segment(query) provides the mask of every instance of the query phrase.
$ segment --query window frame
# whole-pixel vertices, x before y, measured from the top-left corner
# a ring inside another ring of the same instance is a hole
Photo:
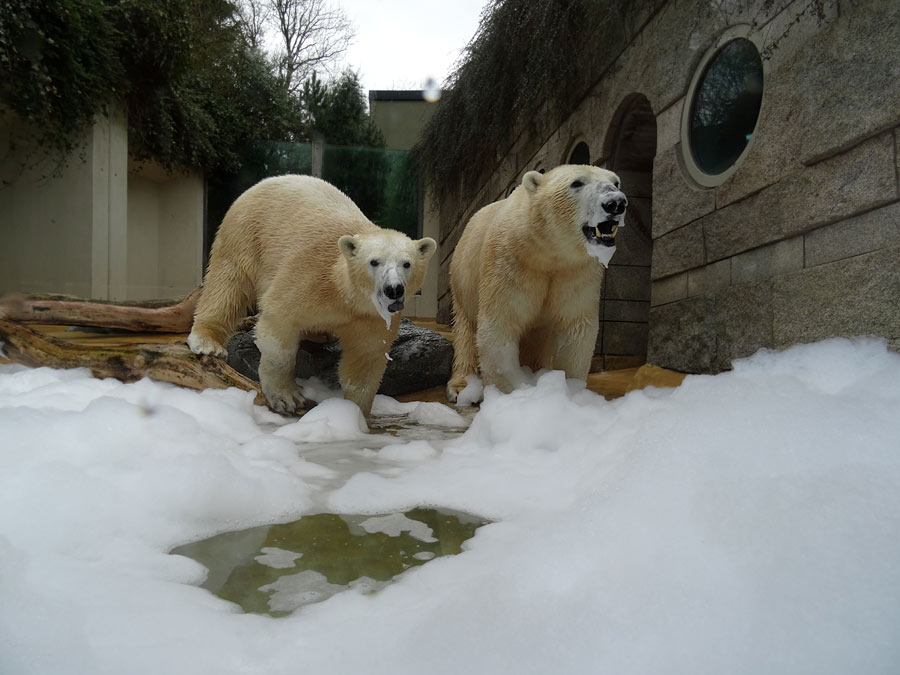
[[[763,38],[752,26],[742,24],[730,28],[719,35],[715,43],[706,51],[695,68],[693,76],[683,102],[680,135],[681,156],[683,167],[692,181],[702,188],[711,188],[719,186],[736,172],[750,151],[757,137],[766,96],[766,81],[768,73],[767,61],[762,58]],[[748,39],[756,48],[762,65],[763,81],[762,99],[754,127],[754,131],[741,153],[725,171],[717,174],[706,173],[696,163],[690,141],[691,123],[697,89],[709,66],[726,45],[737,39]]]

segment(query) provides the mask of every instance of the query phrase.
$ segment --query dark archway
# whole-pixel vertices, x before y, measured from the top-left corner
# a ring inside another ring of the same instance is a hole
[[[590,164],[590,149],[586,142],[580,140],[572,149],[569,154],[567,161],[568,164],[580,164],[585,165]]]
[[[595,364],[606,370],[636,366],[646,362],[649,322],[652,246],[652,187],[653,161],[656,153],[657,131],[656,119],[648,99],[641,94],[633,94],[623,100],[612,120],[604,147],[604,158],[599,163],[620,176],[629,204],[624,228],[618,234],[616,253],[608,269],[601,302],[601,324],[596,353],[603,363]]]

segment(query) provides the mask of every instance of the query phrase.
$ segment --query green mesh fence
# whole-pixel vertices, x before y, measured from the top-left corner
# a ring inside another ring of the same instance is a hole
[[[419,179],[408,152],[379,148],[324,145],[322,178],[340,189],[354,201],[368,218],[378,225],[398,230],[414,238],[419,237]],[[209,179],[207,201],[207,226],[206,248],[207,254],[217,229],[229,207],[241,193],[264,178],[287,174],[312,174],[312,144],[303,143],[258,141],[251,144],[241,169],[238,173],[217,175]]]

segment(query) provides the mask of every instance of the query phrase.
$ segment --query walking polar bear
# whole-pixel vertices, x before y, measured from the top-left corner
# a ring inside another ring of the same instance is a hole
[[[612,172],[592,166],[562,165],[544,174],[533,171],[524,174],[521,184],[506,198],[482,208],[469,221],[456,248],[450,266],[453,313],[454,367],[447,389],[447,400],[455,402],[469,375],[480,374],[485,385],[492,385],[507,393],[524,382],[521,364],[533,369],[552,368],[565,371],[567,377],[587,379],[599,326],[599,303],[603,273],[615,249],[615,235],[623,223],[627,200],[621,191],[619,178]]]
[[[294,378],[296,352],[303,335],[328,333],[337,337],[343,346],[338,376],[346,399],[353,400],[367,417],[387,364],[387,354],[397,335],[405,298],[421,289],[428,262],[436,250],[436,242],[428,237],[415,241],[401,233],[379,227],[368,220],[351,199],[330,184],[311,176],[287,175],[263,180],[243,193],[229,209],[217,233],[188,343],[193,353],[226,356],[225,342],[233,335],[239,322],[254,308],[259,312],[255,338],[261,354],[259,377],[262,390],[272,410],[289,414],[308,405]]]

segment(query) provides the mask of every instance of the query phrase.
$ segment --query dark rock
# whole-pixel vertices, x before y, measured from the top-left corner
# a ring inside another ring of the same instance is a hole
[[[378,393],[394,396],[443,385],[449,378],[452,366],[453,351],[451,342],[437,332],[417,326],[407,319],[402,319],[397,339],[389,351],[390,359]],[[331,387],[338,385],[337,369],[342,350],[339,341],[332,341],[321,345],[304,342],[298,350],[295,371],[295,377],[306,379],[315,376]],[[260,355],[252,333],[240,333],[229,340],[227,363],[241,374],[257,381]]]

